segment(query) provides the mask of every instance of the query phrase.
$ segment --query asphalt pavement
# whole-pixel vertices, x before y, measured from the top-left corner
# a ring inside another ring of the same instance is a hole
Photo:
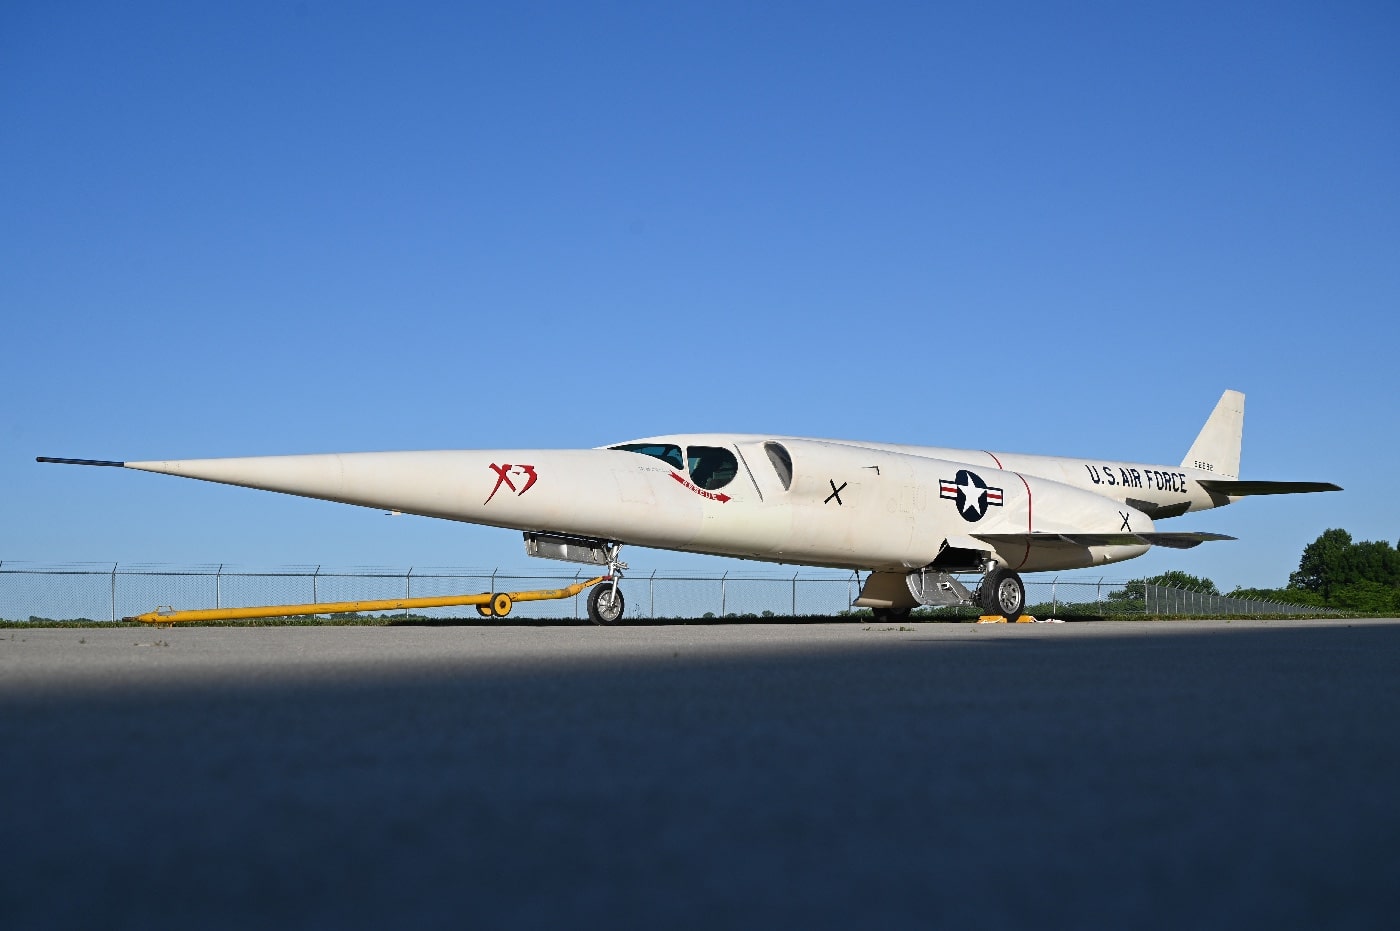
[[[626,627],[24,629],[0,631],[0,923],[7,927],[770,927],[1386,927],[1400,921],[1400,621],[1244,622],[1034,625],[871,624]]]

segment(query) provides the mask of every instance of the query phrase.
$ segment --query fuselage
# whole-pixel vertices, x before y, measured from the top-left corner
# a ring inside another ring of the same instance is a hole
[[[1198,487],[1193,469],[1132,463],[763,435],[689,434],[647,438],[590,450],[478,450],[358,453],[124,463],[126,467],[524,531],[572,534],[633,545],[804,565],[905,572],[927,566],[970,543],[990,551],[997,562],[1020,572],[1075,568],[1129,559],[1148,550],[1137,542],[1087,546],[1029,538],[1059,533],[1118,535],[1153,531],[1153,520],[1228,503]]]

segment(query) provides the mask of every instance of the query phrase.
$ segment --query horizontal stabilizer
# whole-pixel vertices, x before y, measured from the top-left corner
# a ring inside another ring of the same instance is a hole
[[[1242,496],[1288,494],[1341,491],[1341,487],[1332,483],[1316,482],[1254,481],[1247,481],[1212,479],[1199,479],[1199,483],[1207,492],[1235,497]]]
[[[1150,545],[1178,549],[1187,549],[1206,542],[1235,540],[1236,538],[1218,533],[1200,532],[1086,533],[1066,534],[1044,532],[1019,534],[977,534],[976,537],[989,543],[1030,544],[1055,544],[1060,543],[1083,547],[1100,546],[1133,546]]]
[[[118,461],[66,458],[36,457],[36,461],[42,463],[53,463],[108,467],[124,467],[126,463]]]

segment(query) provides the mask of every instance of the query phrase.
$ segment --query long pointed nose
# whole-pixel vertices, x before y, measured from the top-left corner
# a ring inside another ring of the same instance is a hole
[[[222,483],[316,497],[339,498],[346,493],[345,472],[342,454],[315,454],[306,455],[170,460],[130,461],[123,463],[126,468]]]
[[[419,451],[411,452],[350,453],[126,462],[126,468],[378,508],[459,519],[486,495],[473,499],[480,486],[490,479],[486,461],[510,461],[510,453],[486,451]]]

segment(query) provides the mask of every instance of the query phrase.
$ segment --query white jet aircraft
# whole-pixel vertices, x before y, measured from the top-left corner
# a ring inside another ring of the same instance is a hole
[[[608,566],[614,583],[594,586],[587,609],[595,624],[616,624],[623,616],[621,545],[628,545],[869,572],[855,604],[884,617],[900,617],[917,605],[975,604],[992,613],[1015,618],[1024,608],[1024,587],[1018,573],[1082,568],[1135,558],[1154,545],[1182,549],[1229,537],[1208,532],[1158,532],[1153,522],[1232,503],[1245,496],[1342,490],[1331,483],[1239,480],[1244,394],[1226,390],[1180,466],[769,435],[693,434],[652,437],[588,450],[478,450],[358,453],[126,462],[41,458],[41,462],[115,466],[523,531],[528,555]],[[979,574],[980,584],[970,591],[953,574]]]

